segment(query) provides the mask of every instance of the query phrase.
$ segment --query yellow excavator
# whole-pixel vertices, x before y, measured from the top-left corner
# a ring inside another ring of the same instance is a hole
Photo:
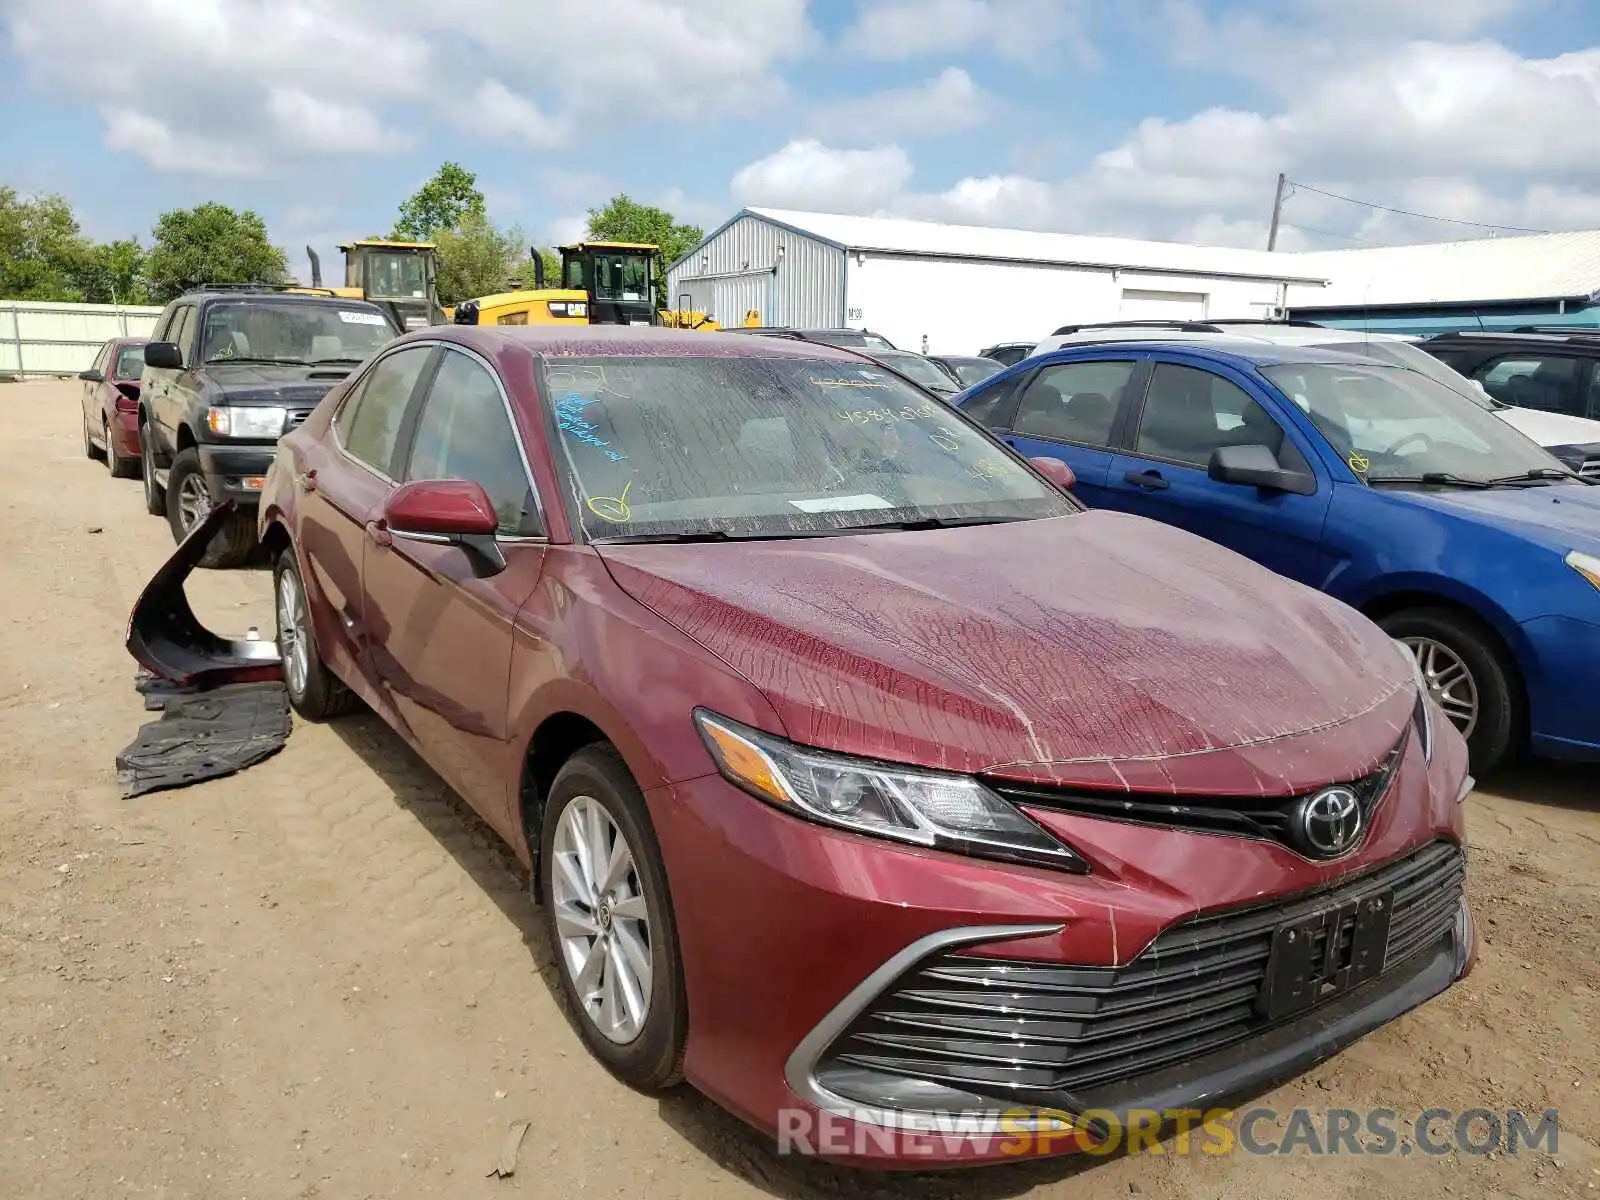
[[[561,258],[561,286],[547,288],[542,258],[537,247],[530,249],[535,286],[530,289],[517,289],[462,302],[454,307],[452,319],[456,324],[596,324],[651,325],[712,331],[722,328],[708,313],[655,308],[655,265],[660,249],[651,244],[595,241],[558,247]],[[761,314],[753,310],[745,315],[744,326],[759,327]]]
[[[323,288],[320,259],[311,246],[306,246],[312,277],[310,288],[293,290],[329,292],[343,297],[365,299],[387,310],[402,330],[446,323],[450,319],[440,304],[437,293],[438,251],[434,243],[367,239],[341,244],[339,248],[345,255],[345,287]]]

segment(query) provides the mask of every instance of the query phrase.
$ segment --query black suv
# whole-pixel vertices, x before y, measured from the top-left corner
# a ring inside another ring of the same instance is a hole
[[[383,309],[364,301],[263,286],[222,287],[218,285],[187,292],[165,306],[146,347],[138,418],[145,499],[149,513],[167,516],[175,541],[181,541],[215,504],[233,498],[241,511],[212,541],[202,565],[234,566],[248,559],[256,544],[256,505],[280,435],[302,423],[325,393],[375,351],[401,333]]]
[[[1479,382],[1490,396],[1507,405],[1600,421],[1600,329],[1582,330],[1557,326],[1531,326],[1505,331],[1464,331],[1441,334],[1420,343],[1421,347],[1462,374]],[[1600,459],[1600,444],[1569,448],[1586,451],[1588,458]],[[1591,468],[1585,460],[1584,474],[1600,477],[1600,460]],[[1561,453],[1564,448],[1552,448],[1552,452],[1569,460],[1575,456]]]

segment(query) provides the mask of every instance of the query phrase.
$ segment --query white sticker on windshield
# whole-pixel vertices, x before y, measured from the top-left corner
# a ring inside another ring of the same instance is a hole
[[[340,310],[339,315],[341,320],[346,323],[382,326],[388,323],[381,314],[346,310]]]
[[[879,509],[888,509],[894,507],[887,499],[871,494],[852,495],[811,500],[790,500],[790,504],[802,512],[817,513]]]

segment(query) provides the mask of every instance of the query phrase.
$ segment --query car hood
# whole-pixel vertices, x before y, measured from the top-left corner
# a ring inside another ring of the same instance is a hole
[[[240,364],[212,363],[203,368],[204,377],[231,403],[271,405],[282,404],[314,404],[329,390],[348,375],[352,368],[345,365],[315,368],[300,365]]]
[[[1550,447],[1600,443],[1600,422],[1568,414],[1549,412],[1520,407],[1507,407],[1494,410],[1496,416],[1541,446]]]
[[[1401,502],[1422,506],[1476,523],[1487,524],[1545,545],[1600,550],[1600,486],[1575,483],[1560,483],[1547,486],[1494,488],[1484,490],[1462,489],[1413,490],[1384,489],[1384,494]]]
[[[1046,783],[1189,794],[1284,794],[1360,775],[1392,748],[1412,710],[1411,672],[1391,640],[1351,609],[1200,538],[1138,517],[1096,510],[1064,518],[942,530],[743,543],[602,545],[598,550],[621,588],[738,671],[769,699],[789,738],[820,748],[924,766]]]

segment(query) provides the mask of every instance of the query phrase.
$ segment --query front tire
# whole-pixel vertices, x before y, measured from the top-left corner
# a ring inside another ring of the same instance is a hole
[[[193,446],[177,454],[169,473],[166,494],[167,516],[175,542],[181,543],[195,527],[205,519],[214,503],[198,452]],[[199,566],[211,568],[233,567],[246,562],[257,545],[254,515],[235,513],[213,537]]]
[[[539,898],[546,916],[563,992],[590,1051],[618,1077],[636,1087],[658,1090],[679,1083],[687,1028],[687,1006],[673,910],[664,865],[642,793],[613,746],[596,743],[577,752],[559,771],[547,797],[540,836]]]
[[[1436,702],[1468,743],[1471,771],[1482,778],[1511,758],[1520,748],[1523,724],[1523,707],[1520,680],[1515,667],[1492,631],[1474,618],[1443,607],[1403,610],[1378,622],[1390,636],[1406,644],[1416,656]]]
[[[274,569],[274,590],[278,648],[283,661],[285,685],[290,702],[295,711],[308,720],[321,721],[350,712],[359,706],[359,700],[327,667],[317,650],[304,583],[300,575],[294,550],[291,546],[280,555]]]

